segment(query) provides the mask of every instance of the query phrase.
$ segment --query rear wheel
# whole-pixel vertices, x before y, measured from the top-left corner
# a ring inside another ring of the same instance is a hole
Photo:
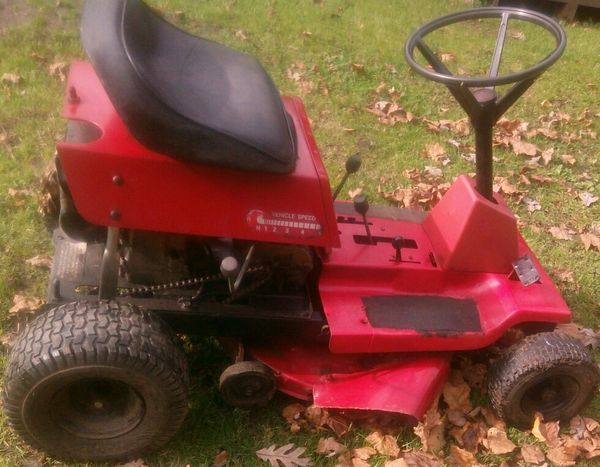
[[[178,429],[186,414],[188,381],[185,357],[172,332],[159,318],[130,305],[104,301],[94,303],[76,302],[54,308],[34,320],[17,339],[10,357],[5,378],[4,407],[10,424],[29,444],[59,458],[97,461],[113,459],[127,459],[163,445]]]
[[[537,412],[541,413],[545,421],[557,420],[566,421],[579,413],[593,397],[600,381],[600,371],[587,349],[577,340],[570,336],[557,333],[542,333],[529,336],[514,345],[491,366],[488,382],[488,389],[493,406],[508,423],[522,429],[530,428]]]

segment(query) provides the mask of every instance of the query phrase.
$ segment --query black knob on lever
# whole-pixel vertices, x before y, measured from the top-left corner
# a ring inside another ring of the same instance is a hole
[[[337,187],[333,195],[333,200],[335,201],[340,192],[347,180],[350,175],[356,173],[360,169],[362,161],[359,154],[354,154],[347,159],[345,164],[345,168],[346,172]]]
[[[398,262],[402,262],[402,252],[401,252],[403,244],[403,237],[399,236],[397,236],[392,239],[391,245],[394,248],[396,253],[395,256],[395,261]]]
[[[356,212],[360,214],[362,217],[366,232],[369,244],[373,244],[373,241],[366,215],[369,209],[369,204],[366,196],[361,194],[360,195],[356,195],[353,199],[354,208]]]

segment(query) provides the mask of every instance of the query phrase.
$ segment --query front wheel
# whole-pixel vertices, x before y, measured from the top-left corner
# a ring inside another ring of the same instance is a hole
[[[187,411],[188,378],[185,357],[172,332],[159,318],[130,305],[103,301],[94,303],[80,302],[70,303],[51,309],[32,322],[17,339],[10,357],[5,377],[4,407],[9,423],[29,444],[59,458],[92,461],[130,458],[163,445],[178,429]]]
[[[536,413],[540,413],[545,421],[559,420],[567,421],[580,412],[592,399],[600,382],[600,371],[593,358],[581,342],[570,336],[557,333],[542,333],[529,336],[511,347],[507,352],[492,364],[488,381],[488,389],[492,404],[499,414],[507,423],[522,429],[531,428]]]

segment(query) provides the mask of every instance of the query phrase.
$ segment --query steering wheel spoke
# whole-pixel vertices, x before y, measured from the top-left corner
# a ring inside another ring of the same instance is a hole
[[[420,38],[416,41],[416,46],[427,61],[433,68],[436,72],[450,77],[454,76],[450,71],[437,56],[425,42]]]
[[[490,69],[488,75],[488,77],[493,79],[497,77],[499,69],[507,33],[508,25],[509,20],[511,15],[510,12],[504,12],[501,17],[501,21],[496,41]]]

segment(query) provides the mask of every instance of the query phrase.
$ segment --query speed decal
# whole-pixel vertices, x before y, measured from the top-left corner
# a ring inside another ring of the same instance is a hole
[[[249,226],[258,232],[270,233],[285,236],[307,238],[317,237],[321,236],[322,228],[315,215],[284,212],[267,212],[256,209],[249,212],[246,219]]]

